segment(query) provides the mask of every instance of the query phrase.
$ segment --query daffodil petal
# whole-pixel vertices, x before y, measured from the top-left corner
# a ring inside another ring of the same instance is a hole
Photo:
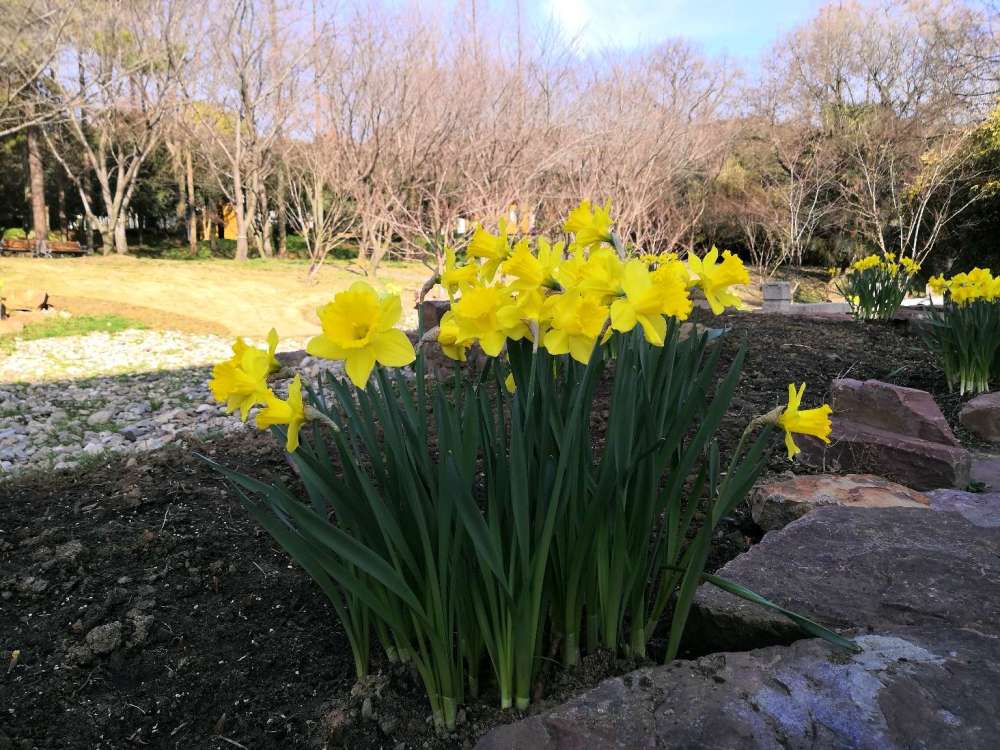
[[[351,351],[345,359],[345,371],[352,382],[358,389],[364,389],[367,385],[371,372],[375,365],[376,359],[374,352],[368,348]]]
[[[345,350],[335,344],[323,335],[313,337],[307,344],[306,351],[312,356],[327,359],[343,359],[345,354]]]
[[[373,340],[372,349],[378,362],[385,366],[392,367],[401,367],[412,363],[415,359],[415,352],[412,344],[406,335],[400,330],[394,328],[378,334]]]

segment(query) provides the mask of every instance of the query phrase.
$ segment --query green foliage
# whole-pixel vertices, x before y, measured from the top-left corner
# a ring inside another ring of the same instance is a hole
[[[928,313],[926,323],[922,330],[923,337],[945,374],[950,390],[958,390],[960,394],[988,392],[991,382],[1000,382],[1000,303],[981,299],[958,305],[950,301],[939,307],[935,306]]]
[[[96,332],[114,333],[130,329],[143,329],[147,327],[142,322],[115,314],[92,315],[71,316],[66,318],[54,317],[48,320],[27,325],[17,336],[23,340],[30,340],[81,335]]]
[[[83,335],[96,332],[114,333],[131,329],[143,329],[147,327],[142,322],[114,314],[106,315],[86,315],[66,317],[54,316],[46,320],[26,325],[20,332],[0,336],[0,350],[11,351],[16,340],[32,340]]]
[[[576,663],[582,648],[643,656],[661,617],[669,611],[666,659],[677,656],[696,588],[702,581],[715,527],[745,497],[764,464],[771,429],[766,427],[748,447],[743,439],[724,466],[715,437],[738,380],[744,356],[742,350],[719,380],[721,347],[710,347],[707,335],[682,338],[674,320],[663,348],[647,345],[639,329],[611,340],[611,351],[597,346],[588,365],[533,349],[529,341],[508,342],[508,363],[491,358],[475,378],[458,368],[450,382],[425,378],[423,355],[418,355],[413,384],[399,372],[376,368],[376,382],[359,391],[329,374],[308,391],[308,405],[318,414],[302,432],[300,446],[290,457],[306,491],[305,503],[285,484],[270,485],[222,467],[248,510],[318,583],[331,601],[350,642],[359,679],[366,674],[373,640],[393,659],[411,663],[422,678],[437,726],[452,729],[466,694],[477,695],[482,664],[489,664],[503,707],[526,708],[543,658],[559,652],[568,666]],[[603,441],[595,441],[594,395],[611,367],[610,410]],[[852,645],[811,622],[814,631],[845,647]],[[513,394],[505,386],[508,373],[517,385]],[[272,428],[283,442],[284,429]]]
[[[140,257],[153,257],[168,260],[193,260],[234,259],[236,251],[236,241],[228,239],[216,239],[214,252],[210,240],[198,240],[196,253],[192,255],[188,246],[181,243],[174,237],[168,237],[136,247],[133,252]],[[308,250],[304,239],[300,235],[291,234],[287,236],[287,257],[292,260],[308,260]],[[357,257],[357,245],[342,244],[332,250],[327,257],[342,260],[351,260]],[[251,256],[255,253],[251,248]]]

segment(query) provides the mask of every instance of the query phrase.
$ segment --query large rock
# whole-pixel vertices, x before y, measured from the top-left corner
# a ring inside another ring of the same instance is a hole
[[[831,443],[826,445],[811,437],[795,438],[802,449],[802,460],[809,465],[831,472],[872,472],[919,490],[927,490],[945,487],[965,488],[971,478],[971,456],[965,449],[927,441],[856,424],[835,416],[832,420]]]
[[[942,489],[932,491],[927,494],[931,504],[931,508],[936,511],[959,513],[974,525],[986,528],[993,528],[1000,527],[1000,492],[984,493],[974,493],[951,489]]]
[[[595,689],[551,711],[494,730],[476,745],[478,750],[624,750],[636,748],[712,748],[716,750],[799,748],[859,748],[863,750],[917,748],[994,749],[1000,730],[1000,640],[981,633],[925,627],[862,635],[856,639],[864,651],[854,656],[835,651],[819,640],[802,640],[789,647],[775,647],[743,653],[724,653],[642,670],[604,682]]]
[[[952,431],[939,408],[929,393],[916,389],[899,386],[875,380],[860,381],[852,379],[839,379],[832,382],[832,408],[839,419],[884,431],[940,444],[960,447],[960,443]]]
[[[848,472],[868,472],[883,476],[919,490],[953,487],[964,488],[970,482],[971,456],[960,445],[930,395],[922,391],[870,380],[864,382],[844,379],[834,381],[832,391],[832,418],[831,445],[824,445],[814,438],[804,437],[799,444],[802,449],[801,458],[805,463],[831,471]]]
[[[944,628],[967,628],[1000,634],[1000,529],[979,526],[957,513],[923,512],[900,508],[873,509],[829,507],[811,513],[780,530],[766,534],[761,542],[723,567],[718,574],[748,588],[778,604],[835,629],[863,628],[884,631],[903,626],[932,625]],[[787,643],[802,637],[802,632],[783,615],[704,584],[698,591],[686,635],[689,644],[700,652]]]
[[[985,441],[1000,443],[1000,392],[991,392],[976,397],[965,404],[959,415],[960,421],[965,428]]]
[[[842,475],[804,475],[786,479],[766,482],[756,486],[751,493],[750,500],[753,519],[765,531],[782,528],[807,513],[820,507],[839,505],[854,507],[901,507],[923,509],[928,508],[929,500],[925,495],[877,476],[852,474]]]

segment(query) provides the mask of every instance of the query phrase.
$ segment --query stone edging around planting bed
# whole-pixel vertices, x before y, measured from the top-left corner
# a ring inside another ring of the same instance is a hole
[[[763,541],[725,566],[719,573],[783,605],[856,637],[861,653],[843,653],[816,639],[806,639],[780,615],[705,585],[699,590],[689,629],[707,640],[705,650],[730,649],[690,661],[680,660],[613,679],[555,709],[492,731],[477,746],[478,750],[564,750],[636,747],[693,748],[855,747],[862,748],[960,747],[970,750],[995,748],[1000,729],[996,706],[1000,704],[1000,494],[985,497],[948,490],[946,496],[932,497],[930,508],[821,508],[764,537]]]

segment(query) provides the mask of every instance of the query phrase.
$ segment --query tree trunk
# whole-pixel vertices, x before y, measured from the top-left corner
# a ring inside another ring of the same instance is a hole
[[[321,264],[327,253],[326,244],[324,194],[324,186],[323,181],[317,170],[314,181],[312,201],[314,225],[314,240],[313,249],[314,257]],[[311,267],[310,276],[315,272]]]
[[[206,197],[204,204],[204,209],[206,220],[206,236],[209,241],[210,253],[213,257],[217,250],[217,245],[218,227],[216,221],[216,212],[214,208],[210,206],[209,202]]]
[[[179,238],[182,240],[186,232],[186,220],[190,210],[190,205],[187,198],[186,184],[184,173],[180,169],[176,169],[175,174],[178,192],[178,199],[175,208],[175,217]]]
[[[126,220],[124,216],[119,215],[116,220],[114,226],[114,249],[117,254],[124,255],[128,253],[128,248],[126,232]]]
[[[84,225],[85,239],[85,244],[88,256],[93,254],[95,248],[94,237],[94,224],[85,208],[82,219]],[[79,190],[85,206],[91,205],[91,193],[89,187],[87,186],[88,178],[84,176],[79,186]],[[107,246],[102,246],[102,253],[107,253]]]
[[[44,188],[44,168],[39,141],[39,135],[37,127],[32,127],[27,130],[27,142],[29,177],[29,187],[31,200],[32,218],[32,225],[39,253],[45,252],[47,248],[47,239],[49,230]]]
[[[60,234],[63,241],[68,240],[68,227],[67,225],[65,185],[61,178],[58,187],[58,217]]]
[[[186,155],[186,171],[187,205],[188,209],[187,220],[189,252],[193,257],[197,254],[197,217],[195,207],[195,198],[193,167],[191,150],[188,149]]]
[[[244,240],[248,256],[249,244],[252,239],[257,246],[259,251],[259,236],[255,230],[255,223],[257,211],[257,201],[255,192],[252,190],[247,190],[245,197],[246,200],[244,218]]]
[[[273,244],[273,227],[270,215],[269,199],[266,190],[263,190],[261,194],[261,205],[262,231],[263,239],[262,243],[263,257],[270,258],[274,256]]]
[[[278,176],[276,202],[277,231],[278,239],[278,255],[281,259],[287,257],[287,216],[285,174],[284,169],[278,169]]]

